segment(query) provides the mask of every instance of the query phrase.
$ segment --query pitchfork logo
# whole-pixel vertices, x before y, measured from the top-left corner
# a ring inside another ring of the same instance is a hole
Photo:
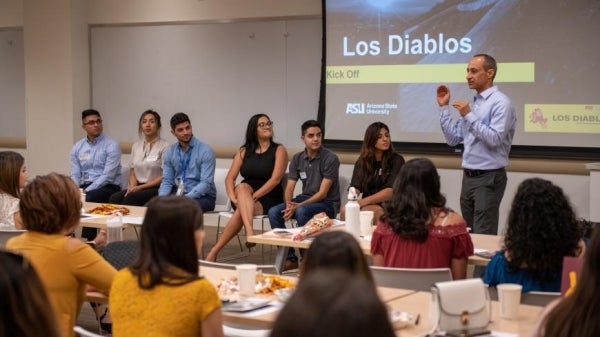
[[[541,127],[544,128],[546,127],[547,120],[548,119],[544,117],[543,112],[540,108],[535,108],[531,113],[529,122],[535,124],[540,124]]]

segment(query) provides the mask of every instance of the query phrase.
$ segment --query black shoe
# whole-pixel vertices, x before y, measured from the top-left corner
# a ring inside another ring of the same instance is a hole
[[[105,331],[112,334],[112,323],[102,323],[101,321],[100,325],[103,331]]]
[[[299,265],[297,261],[290,260],[286,260],[283,269],[283,271],[293,270],[294,269],[298,269]]]

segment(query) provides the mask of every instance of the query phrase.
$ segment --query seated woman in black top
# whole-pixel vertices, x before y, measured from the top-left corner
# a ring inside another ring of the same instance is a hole
[[[248,123],[245,143],[235,155],[225,181],[227,193],[235,210],[219,239],[206,257],[206,261],[215,261],[220,250],[244,227],[248,236],[253,234],[253,216],[267,213],[270,207],[283,202],[283,192],[281,181],[284,176],[288,161],[287,152],[283,145],[273,142],[273,123],[266,114],[258,114],[251,117]],[[235,182],[239,173],[245,179],[236,186]],[[254,244],[246,243],[249,248]]]
[[[392,188],[394,181],[405,161],[403,157],[395,152],[392,144],[388,126],[381,122],[374,122],[366,129],[360,155],[355,164],[350,186],[355,188],[358,193],[362,193],[362,198],[358,200],[361,211],[374,211],[373,225],[376,225],[383,213],[383,209],[380,203],[391,199],[393,191]],[[341,208],[340,219],[345,220],[345,208]]]

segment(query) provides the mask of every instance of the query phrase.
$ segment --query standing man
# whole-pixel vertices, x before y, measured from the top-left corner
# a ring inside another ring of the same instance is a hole
[[[285,228],[285,221],[295,218],[299,227],[303,226],[317,213],[324,212],[333,220],[339,208],[340,198],[339,183],[338,179],[340,162],[336,154],[322,146],[322,128],[316,120],[309,120],[302,124],[301,129],[302,134],[301,139],[305,145],[305,150],[294,155],[289,166],[289,174],[284,196],[284,203],[272,207],[268,212],[269,220],[272,228]],[[294,269],[298,267],[298,261],[293,248],[288,250],[288,256],[283,270]],[[302,180],[302,193],[293,199],[293,193],[298,179]]]
[[[477,54],[468,63],[466,78],[470,89],[474,89],[477,93],[472,104],[461,100],[453,102],[452,106],[459,111],[460,118],[453,123],[449,110],[450,92],[447,86],[440,85],[437,90],[437,101],[440,107],[440,124],[447,143],[452,147],[463,141],[464,147],[462,160],[463,176],[460,204],[462,214],[473,233],[498,235],[499,206],[505,190],[507,179],[505,168],[509,163],[509,154],[516,126],[516,116],[514,107],[509,97],[502,93],[493,83],[497,70],[497,65],[494,58],[486,54]]]
[[[86,197],[86,201],[91,202],[106,203],[112,194],[120,191],[121,175],[121,151],[118,143],[111,138],[104,135],[102,121],[100,114],[97,110],[91,109],[82,111],[82,127],[86,133],[86,137],[76,142],[71,151],[71,166],[70,175],[72,180],[81,188],[85,191]],[[82,232],[82,237],[92,240],[96,237],[96,229],[87,227],[83,227]]]
[[[192,127],[189,118],[185,113],[180,112],[173,115],[170,121],[171,133],[176,137],[178,142],[168,147],[163,158],[163,178],[157,195],[161,196],[173,194],[186,196],[196,200],[204,212],[214,210],[216,198],[216,190],[214,182],[214,176],[216,161],[214,152],[207,144],[203,143],[193,136]]]

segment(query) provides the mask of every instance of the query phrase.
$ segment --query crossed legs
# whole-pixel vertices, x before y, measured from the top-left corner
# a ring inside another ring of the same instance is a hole
[[[236,186],[235,191],[237,201],[236,208],[231,217],[225,226],[223,232],[205,259],[208,261],[215,261],[218,254],[223,247],[241,231],[242,227],[245,227],[247,235],[254,235],[253,228],[253,219],[254,215],[264,214],[263,213],[262,203],[253,200],[253,190],[248,184],[242,183]]]

